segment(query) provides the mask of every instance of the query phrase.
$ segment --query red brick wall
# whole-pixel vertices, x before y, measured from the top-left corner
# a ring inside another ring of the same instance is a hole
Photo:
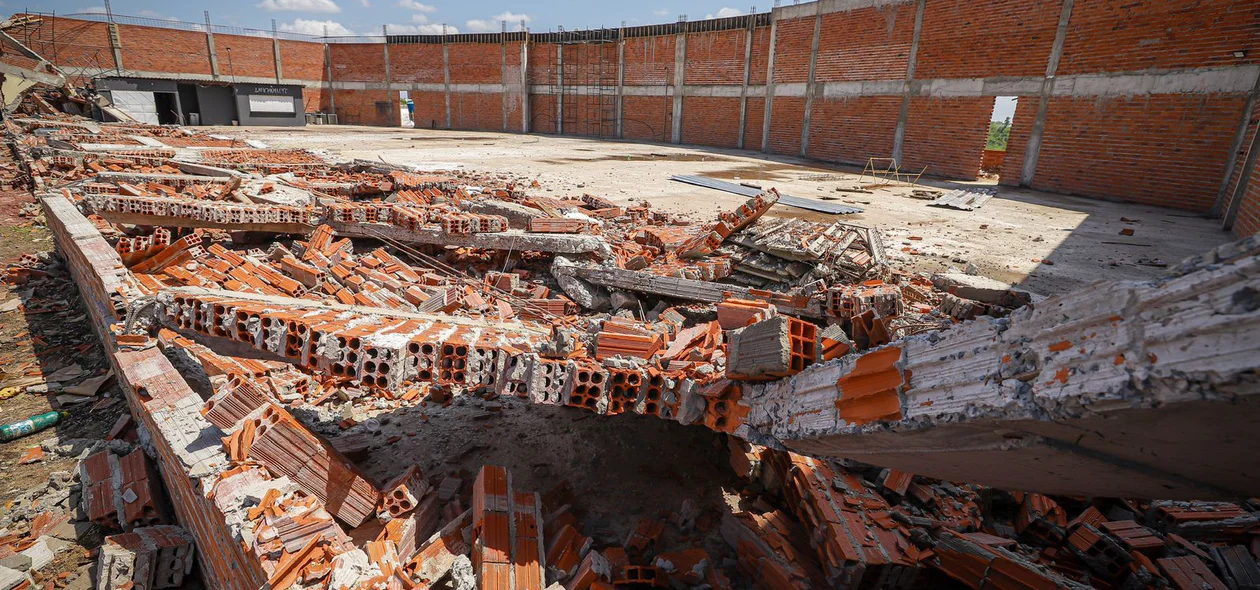
[[[397,102],[398,96],[390,97],[391,92],[383,90],[356,90],[336,89],[335,94],[336,112],[339,124],[381,126],[397,126],[398,122],[391,113],[392,109],[396,114],[396,107],[391,108],[393,103]]]
[[[747,31],[743,29],[692,34],[687,36],[686,49],[685,83],[690,84],[727,84],[742,85],[744,72]]]
[[[1063,75],[1084,73],[1223,66],[1260,62],[1260,51],[1256,51],[1260,36],[1260,7],[1252,0],[1200,0],[1189,2],[1182,0],[1092,0],[1074,4],[1058,74]],[[1248,50],[1245,59],[1234,58],[1232,52],[1239,49]]]
[[[275,57],[273,43],[271,38],[215,34],[216,53],[218,53],[220,74],[224,76],[242,76],[275,78]]]
[[[769,152],[779,154],[798,155],[800,151],[805,99],[800,97],[775,96],[770,104],[772,109],[769,142]]]
[[[283,77],[287,79],[312,80],[326,80],[325,56],[323,44],[298,41],[280,40],[281,66]]]
[[[624,96],[623,101],[623,134],[626,139],[666,142],[670,141],[672,130],[672,96]]]
[[[887,157],[891,155],[895,126],[900,113],[901,98],[894,96],[881,97],[859,97],[835,100],[815,100],[812,105],[810,140],[807,156],[821,160],[858,164],[864,164],[868,157]]]
[[[1239,197],[1236,195],[1238,184],[1242,179],[1248,152],[1257,131],[1260,127],[1260,101],[1258,101],[1250,114],[1244,139],[1238,151],[1232,155],[1235,165],[1225,191],[1221,209],[1222,214],[1228,211],[1232,200]]]
[[[823,15],[816,70],[816,81],[840,81],[904,79],[912,41],[916,7],[913,3],[855,10]]]
[[[519,84],[521,77],[521,49],[523,42],[507,43],[506,63],[507,67],[507,83],[512,84]],[[508,105],[508,125],[507,130],[511,132],[522,132],[522,118],[523,98],[519,91],[511,91],[506,98]]]
[[[1234,234],[1239,237],[1246,237],[1260,232],[1260,167],[1257,167],[1251,174],[1233,229]]]
[[[453,93],[451,95],[451,116],[452,128],[468,130],[502,130],[502,100],[500,94],[468,93]]]
[[[61,66],[76,68],[89,68],[84,78],[89,79],[98,72],[112,70],[116,67],[108,38],[108,26],[103,23],[51,17],[43,17],[43,24],[15,28],[6,31],[12,36],[46,58]],[[80,83],[87,81],[81,78]]]
[[[750,74],[750,84],[757,85],[764,84],[766,80],[770,43],[770,27],[761,27],[754,30],[752,48]]]
[[[413,100],[415,108],[413,118],[418,128],[431,128],[444,129],[446,124],[445,94],[441,92],[421,92],[411,91],[408,96]]]
[[[322,88],[317,88],[305,87],[302,89],[303,95],[303,104],[304,112],[328,111],[328,92]]]
[[[1019,186],[1025,153],[1032,126],[1035,120],[1039,103],[1039,96],[1021,96],[1018,97],[1009,135],[1006,153],[999,175],[999,183],[1004,185]]]
[[[675,54],[675,39],[673,35],[668,36],[633,38],[625,40],[625,56],[624,73],[626,85],[673,85]]]
[[[493,83],[500,83],[502,79],[502,65],[503,61],[502,48],[501,44],[481,43],[447,44],[450,67],[450,80],[452,84]]]
[[[917,172],[926,165],[926,174],[969,180],[976,178],[986,140],[994,99],[990,97],[968,97],[946,98],[911,97],[902,152],[901,167]]]
[[[682,143],[732,148],[738,146],[739,124],[739,98],[719,97],[685,97],[683,106]]]
[[[531,132],[542,133],[556,133],[556,99],[555,95],[533,94],[530,98],[530,126]]]
[[[182,73],[211,75],[207,35],[199,32],[126,25],[118,25],[125,69],[147,72]],[[221,62],[220,74],[224,73]]]
[[[978,2],[966,0],[933,0],[926,3],[917,56],[915,78],[964,78],[1006,76],[1040,76],[1045,74],[1047,62],[1054,39],[1061,7],[1061,0],[1006,0],[999,2]],[[1075,3],[1076,10],[1094,0]],[[1077,18],[1074,11],[1072,21]]]
[[[549,84],[555,81],[558,69],[556,44],[530,44],[528,51],[527,62],[528,68],[527,73],[529,84]]]
[[[385,78],[384,53],[382,44],[350,44],[337,43],[329,45],[329,53],[332,66],[332,79],[337,82],[355,81],[360,82],[383,82]]]
[[[747,105],[744,148],[748,150],[760,150],[762,139],[762,130],[764,118],[764,111],[765,107],[763,98],[748,98]]]
[[[814,17],[779,21],[777,25],[774,72],[774,82],[779,83],[804,82],[808,81],[809,62],[815,21]],[[777,96],[774,101],[776,110],[779,100]],[[836,31],[836,34],[847,34],[847,32]],[[778,119],[777,115],[771,119]]]
[[[1213,205],[1245,99],[1242,95],[1157,95],[1133,97],[1093,98],[1056,97],[1050,101],[1033,188],[1158,205],[1203,212]]]
[[[442,46],[437,44],[392,44],[390,48],[390,68],[392,82],[429,83],[443,83],[444,79]]]

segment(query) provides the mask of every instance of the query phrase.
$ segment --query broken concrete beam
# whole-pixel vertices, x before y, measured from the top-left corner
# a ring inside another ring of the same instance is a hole
[[[1008,308],[1016,308],[1030,303],[1034,297],[1028,292],[1016,289],[1007,283],[986,277],[955,272],[934,274],[932,278],[933,286],[938,290],[963,298],[1000,306]]]
[[[793,450],[818,456],[844,457],[931,477],[1054,494],[1170,498],[1229,499],[1260,494],[1260,485],[1249,474],[1260,471],[1260,459],[1245,441],[1260,418],[1255,359],[1260,358],[1260,244],[1254,236],[1186,263],[1173,276],[1152,282],[1103,282],[1017,310],[1006,318],[981,317],[948,330],[909,337],[888,346],[821,364],[778,382],[750,387],[743,400],[750,408],[746,436],[755,442],[771,438]],[[1161,433],[1178,432],[1172,440]]]
[[[600,258],[611,257],[611,250],[606,241],[598,235],[529,233],[516,230],[488,233],[450,234],[437,227],[422,227],[411,230],[383,224],[330,222],[338,236],[392,240],[406,244],[423,244],[519,251],[532,251],[565,254],[594,254]]]
[[[507,219],[511,228],[524,230],[529,228],[532,220],[542,217],[546,217],[546,213],[538,209],[498,199],[487,198],[469,201],[466,205],[466,210],[472,213],[501,216]]]
[[[607,287],[694,301],[717,303],[730,297],[766,300],[775,305],[781,313],[806,317],[822,317],[821,306],[807,296],[766,291],[733,285],[656,275],[650,272],[630,271],[611,267],[581,266],[572,265],[565,268],[553,267],[552,272],[558,279],[562,276],[575,277],[591,284]],[[574,295],[566,290],[566,294],[578,301]]]
[[[180,527],[164,525],[138,528],[131,532],[107,537],[99,550],[97,566],[97,590],[108,590],[123,588],[133,588],[137,590],[153,590],[182,587],[184,578],[191,573],[194,561],[194,539]]]
[[[728,378],[746,380],[773,379],[798,373],[817,360],[817,333],[814,325],[795,318],[779,316],[727,333],[728,345],[726,374]]]

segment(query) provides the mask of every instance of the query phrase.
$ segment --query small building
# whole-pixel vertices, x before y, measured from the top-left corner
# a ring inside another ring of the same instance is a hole
[[[119,109],[139,121],[152,124],[213,125],[234,125],[300,126],[305,124],[302,87],[298,85],[237,83],[125,77],[102,77],[95,80],[97,91]]]

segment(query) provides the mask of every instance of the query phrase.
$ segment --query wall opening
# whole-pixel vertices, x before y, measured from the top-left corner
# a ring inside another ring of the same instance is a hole
[[[995,98],[986,144],[981,158],[980,177],[987,180],[997,180],[1004,160],[1018,97],[1014,96],[1000,96]]]
[[[154,92],[155,106],[158,122],[161,124],[182,124],[183,122],[179,110],[176,92]]]
[[[409,95],[409,91],[399,91],[399,102],[400,124],[402,127],[413,128],[416,126],[414,120],[414,101]]]

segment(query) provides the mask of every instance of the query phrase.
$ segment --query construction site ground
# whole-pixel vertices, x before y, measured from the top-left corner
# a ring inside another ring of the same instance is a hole
[[[270,147],[321,150],[342,159],[358,158],[389,163],[506,174],[527,182],[537,180],[542,186],[529,192],[558,197],[595,193],[620,204],[649,200],[654,209],[705,219],[743,203],[745,197],[671,181],[670,176],[692,174],[755,184],[799,197],[822,199],[863,208],[864,213],[842,216],[844,220],[879,227],[891,258],[899,267],[930,272],[974,264],[982,275],[1020,285],[1036,294],[1049,295],[1070,292],[1097,280],[1140,280],[1161,276],[1165,267],[1234,239],[1214,219],[1173,209],[1107,201],[997,185],[995,177],[973,182],[954,182],[931,177],[930,165],[918,186],[903,185],[874,188],[871,193],[849,191],[862,185],[861,166],[832,165],[747,151],[538,135],[348,126],[313,126],[305,127],[226,127],[208,130],[266,142]],[[915,188],[953,189],[976,186],[995,186],[998,194],[977,210],[967,211],[927,206],[928,201],[910,197]],[[833,216],[780,206],[768,216],[797,216],[814,221],[831,220]]]

